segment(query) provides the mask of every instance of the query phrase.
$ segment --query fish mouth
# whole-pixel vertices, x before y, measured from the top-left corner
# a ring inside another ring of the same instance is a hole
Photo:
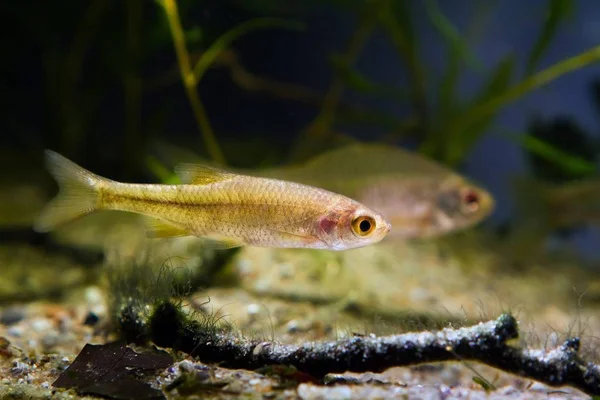
[[[386,235],[391,231],[392,227],[391,223],[386,221],[385,231],[384,232]]]

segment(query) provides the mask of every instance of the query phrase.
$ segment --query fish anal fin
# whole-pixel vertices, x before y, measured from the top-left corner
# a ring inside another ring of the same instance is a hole
[[[185,229],[165,221],[153,218],[147,218],[146,225],[147,223],[147,237],[152,238],[164,238],[175,237],[188,236],[192,234]]]
[[[231,179],[236,175],[218,168],[199,164],[185,163],[175,166],[175,171],[183,184],[193,184],[202,185],[214,183]]]
[[[207,247],[218,250],[229,249],[245,246],[246,244],[243,240],[222,235],[218,234],[209,234],[207,235],[203,235],[202,238],[205,239],[205,243]]]

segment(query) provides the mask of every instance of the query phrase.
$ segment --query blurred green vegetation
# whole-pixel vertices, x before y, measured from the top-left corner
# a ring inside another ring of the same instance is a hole
[[[525,61],[510,53],[490,68],[486,68],[473,51],[474,44],[483,35],[481,23],[494,9],[494,2],[476,2],[470,29],[462,33],[443,12],[436,0],[424,1],[425,15],[446,46],[446,64],[438,80],[421,58],[421,43],[413,23],[413,4],[407,0],[333,0],[297,2],[276,0],[245,1],[223,0],[218,7],[241,10],[245,21],[228,27],[221,21],[192,18],[217,3],[202,4],[192,0],[119,1],[113,0],[93,0],[89,2],[65,1],[34,5],[25,1],[7,8],[20,24],[19,34],[28,35],[38,43],[43,54],[43,83],[49,135],[41,146],[53,148],[69,157],[80,158],[100,149],[111,150],[100,159],[86,163],[91,168],[102,162],[121,169],[123,178],[148,173],[147,157],[153,137],[168,129],[165,122],[175,106],[170,98],[155,106],[150,118],[142,118],[142,97],[155,91],[181,84],[198,126],[199,140],[191,145],[218,163],[243,163],[244,150],[251,146],[261,149],[263,157],[273,163],[301,161],[316,153],[352,140],[341,131],[348,126],[375,126],[388,130],[387,134],[373,139],[395,143],[402,138],[417,139],[422,153],[452,167],[457,167],[486,132],[507,132],[493,123],[497,113],[505,106],[562,75],[600,60],[600,45],[540,71],[539,63],[559,30],[572,17],[575,2],[568,0],[547,0],[545,14],[531,24],[538,36]],[[304,29],[301,18],[316,7],[328,6],[355,15],[357,25],[345,48],[332,54],[329,61],[334,74],[326,93],[256,75],[245,69],[236,55],[234,43],[241,36],[250,36],[256,30]],[[224,145],[214,131],[198,88],[210,68],[228,69],[234,82],[244,90],[266,93],[273,97],[313,104],[318,109],[317,116],[296,134],[295,146],[286,154],[269,154],[282,149],[265,149],[263,136],[255,135],[235,151]],[[355,64],[375,31],[384,32],[404,66],[409,87],[394,87],[361,73]],[[595,157],[578,153],[578,149],[560,150],[560,144],[534,132],[519,141],[526,151],[558,168],[596,173]],[[107,146],[98,132],[102,123],[106,88],[119,81],[122,92],[122,140]],[[397,105],[399,110],[409,104],[411,112],[405,117],[347,103],[344,97],[346,91],[357,92],[367,98],[384,98]],[[462,76],[472,71],[484,77],[482,85],[471,98],[465,100],[457,88]],[[161,55],[174,53],[177,63],[166,65]],[[13,128],[28,124],[15,116],[11,121]],[[506,140],[516,140],[513,134],[505,134]]]

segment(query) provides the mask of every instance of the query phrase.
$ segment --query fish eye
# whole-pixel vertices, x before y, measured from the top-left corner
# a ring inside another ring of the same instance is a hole
[[[376,225],[375,220],[368,216],[361,216],[356,218],[352,222],[352,228],[355,234],[361,236],[365,236],[371,233],[375,229]]]
[[[477,211],[479,207],[480,203],[480,198],[478,194],[474,191],[469,189],[463,193],[462,200],[462,205],[464,210],[471,213]]]

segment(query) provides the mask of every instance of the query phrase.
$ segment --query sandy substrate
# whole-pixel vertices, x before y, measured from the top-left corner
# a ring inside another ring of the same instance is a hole
[[[449,363],[408,368],[393,368],[381,374],[345,374],[343,379],[337,376],[328,377],[329,384],[314,382],[301,382],[257,372],[225,369],[214,366],[207,366],[176,353],[176,363],[153,380],[153,386],[163,389],[177,378],[180,362],[189,369],[192,362],[198,363],[190,368],[202,371],[204,384],[194,398],[238,398],[242,397],[273,399],[365,399],[388,398],[392,399],[511,398],[535,399],[554,398],[589,398],[578,391],[568,388],[553,388],[528,380],[502,373],[494,369],[473,363]],[[52,384],[74,359],[86,343],[102,344],[112,339],[104,330],[106,310],[102,291],[96,287],[88,287],[73,294],[70,299],[60,303],[39,302],[0,308],[0,345],[0,398],[77,398],[75,392],[52,388]],[[274,336],[280,341],[287,343],[338,338],[366,328],[360,319],[342,313],[333,318],[328,309],[305,302],[288,303],[282,300],[254,296],[240,289],[214,289],[191,296],[192,301],[217,311],[247,335]],[[472,379],[478,374],[494,384],[495,390],[487,391]],[[170,398],[182,397],[175,389],[164,393]],[[204,304],[207,297],[211,299],[210,303]]]

